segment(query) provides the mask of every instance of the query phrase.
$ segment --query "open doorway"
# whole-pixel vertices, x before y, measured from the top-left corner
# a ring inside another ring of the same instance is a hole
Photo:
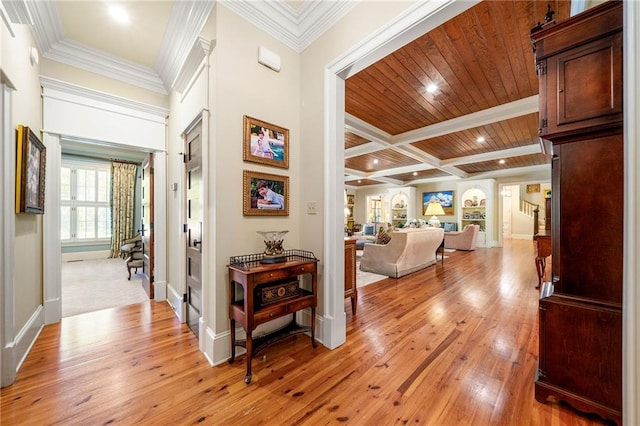
[[[142,257],[142,245],[139,230],[141,226],[141,198],[140,165],[147,153],[105,146],[93,141],[67,140],[63,138],[61,144],[60,188],[61,308],[63,318],[89,312],[148,301],[148,297],[143,288],[142,266],[138,267],[136,257]],[[114,217],[114,207],[120,214]]]

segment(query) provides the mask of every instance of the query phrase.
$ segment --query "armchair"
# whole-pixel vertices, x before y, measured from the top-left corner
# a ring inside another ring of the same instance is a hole
[[[444,238],[444,246],[447,248],[470,251],[476,249],[476,243],[480,226],[478,225],[466,225],[462,231],[453,231],[445,233]]]
[[[131,278],[131,269],[135,269],[135,273],[137,273],[137,269],[143,267],[143,255],[142,238],[140,232],[133,237],[129,239],[124,240],[121,249],[121,254],[126,258],[125,262],[128,273],[128,280],[132,279]]]

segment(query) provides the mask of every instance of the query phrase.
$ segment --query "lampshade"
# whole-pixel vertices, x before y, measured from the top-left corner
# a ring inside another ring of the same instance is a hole
[[[434,227],[440,227],[440,222],[436,216],[437,215],[443,215],[445,214],[441,204],[438,202],[430,202],[427,206],[425,212],[425,216],[433,215],[429,220],[429,224]]]

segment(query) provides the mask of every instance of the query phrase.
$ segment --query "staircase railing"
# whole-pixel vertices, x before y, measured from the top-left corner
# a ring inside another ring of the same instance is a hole
[[[526,200],[520,200],[520,211],[525,214],[533,217],[533,235],[538,234],[539,230],[539,211],[540,213],[539,205],[530,202]]]

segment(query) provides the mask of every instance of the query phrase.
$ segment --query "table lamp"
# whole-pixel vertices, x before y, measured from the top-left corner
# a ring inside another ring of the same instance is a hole
[[[436,215],[443,215],[445,214],[441,204],[438,202],[429,202],[425,211],[425,216],[433,215],[429,220],[430,225],[437,228],[440,227],[440,222]]]

